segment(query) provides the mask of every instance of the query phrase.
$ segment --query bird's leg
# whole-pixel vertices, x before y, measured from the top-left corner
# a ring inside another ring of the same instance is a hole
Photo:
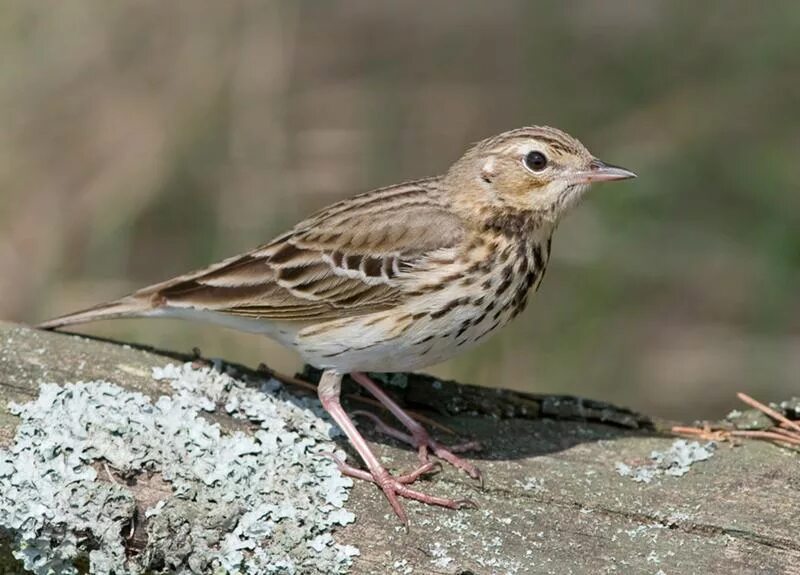
[[[343,431],[368,468],[368,473],[351,467],[338,460],[341,472],[354,477],[372,481],[381,488],[398,517],[407,525],[408,518],[397,496],[416,500],[425,503],[455,509],[475,504],[466,499],[456,500],[432,496],[411,489],[405,484],[413,481],[422,473],[431,469],[431,465],[426,465],[406,476],[394,477],[381,465],[377,458],[342,407],[340,401],[341,381],[342,375],[333,370],[326,370],[323,374],[318,387],[318,395],[323,406]]]
[[[374,415],[370,414],[370,418],[377,422],[379,430],[411,445],[417,449],[420,460],[424,463],[428,463],[428,448],[432,451],[434,455],[465,471],[472,479],[481,479],[480,470],[472,464],[458,457],[454,453],[480,448],[479,442],[470,442],[446,448],[432,438],[422,425],[414,419],[398,404],[363,372],[351,372],[351,376],[354,380],[365,388],[397,418],[410,433],[410,437],[406,434],[387,425]]]

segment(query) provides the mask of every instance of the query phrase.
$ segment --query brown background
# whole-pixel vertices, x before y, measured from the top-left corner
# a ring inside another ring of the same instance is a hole
[[[362,190],[442,172],[470,142],[503,130],[533,123],[556,125],[579,137],[597,156],[640,173],[636,182],[596,188],[559,230],[547,279],[521,319],[475,352],[437,368],[436,373],[490,386],[580,394],[682,419],[717,414],[736,405],[733,393],[739,389],[766,400],[781,399],[800,389],[800,5],[795,2],[518,1],[172,2],[1,2],[0,12],[0,318],[31,322],[110,298],[263,243],[318,207]],[[269,341],[196,324],[160,321],[126,321],[87,326],[85,331],[184,350],[198,344],[206,354],[292,370],[297,358]]]

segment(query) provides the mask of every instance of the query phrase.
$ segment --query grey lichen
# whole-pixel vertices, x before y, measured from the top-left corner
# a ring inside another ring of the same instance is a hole
[[[709,459],[713,455],[716,445],[713,441],[702,444],[696,441],[689,442],[681,439],[675,441],[667,451],[652,451],[650,455],[650,463],[638,466],[631,466],[621,462],[616,463],[615,467],[619,475],[629,477],[638,482],[650,483],[656,477],[667,475],[679,477],[687,473],[692,464]]]
[[[767,429],[773,425],[772,420],[765,414],[761,411],[754,409],[749,409],[743,411],[737,410],[733,410],[726,416],[725,420],[733,425],[736,429],[745,430],[763,430]]]
[[[352,481],[342,476],[326,454],[337,449],[331,438],[336,431],[323,416],[317,401],[290,396],[273,380],[257,389],[232,376],[207,367],[196,369],[187,364],[154,369],[154,378],[170,382],[175,394],[156,400],[103,381],[43,385],[37,400],[11,408],[21,419],[13,445],[0,452],[0,526],[15,534],[17,557],[34,573],[75,573],[74,559],[88,554],[91,573],[137,573],[159,569],[197,573],[249,573],[325,574],[346,572],[356,548],[336,544],[331,533],[333,526],[353,521],[354,516],[343,508]],[[201,414],[217,410],[250,423],[254,433],[226,432]],[[166,488],[142,510],[143,497],[136,490],[136,479],[159,475]],[[147,532],[144,548],[133,554],[126,544],[133,527]]]
[[[744,410],[734,410],[727,415],[725,420],[733,425],[736,429],[743,430],[767,430],[771,428],[775,425],[775,420],[759,409],[748,409]],[[793,397],[778,403],[770,403],[769,407],[775,411],[791,420],[795,420],[800,419],[800,397]]]

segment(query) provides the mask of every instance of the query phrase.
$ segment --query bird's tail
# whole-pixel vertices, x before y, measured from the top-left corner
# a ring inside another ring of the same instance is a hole
[[[98,305],[81,311],[75,312],[43,322],[36,327],[42,329],[57,329],[64,326],[99,320],[141,316],[154,309],[148,300],[134,296],[128,296],[118,300]]]

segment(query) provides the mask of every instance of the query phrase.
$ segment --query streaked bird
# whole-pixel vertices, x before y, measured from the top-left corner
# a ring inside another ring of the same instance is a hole
[[[429,451],[478,479],[478,469],[435,440],[364,373],[409,371],[436,364],[472,347],[509,322],[525,308],[529,293],[539,287],[550,258],[552,234],[563,215],[583,196],[590,183],[634,178],[633,172],[598,161],[577,139],[551,127],[524,127],[483,140],[467,151],[445,174],[366,192],[326,207],[267,244],[203,269],[142,289],[120,299],[46,322],[39,327],[50,329],[95,320],[136,317],[177,318],[208,321],[231,328],[265,335],[297,351],[307,363],[324,370],[318,390],[321,403],[347,436],[366,466],[366,471],[338,462],[344,473],[373,482],[383,491],[397,515],[407,523],[400,497],[456,509],[470,502],[437,497],[413,489],[408,485],[432,467]],[[421,467],[401,478],[387,472],[340,404],[341,378],[348,373],[387,407],[409,432],[389,431],[413,444],[419,451]]]

